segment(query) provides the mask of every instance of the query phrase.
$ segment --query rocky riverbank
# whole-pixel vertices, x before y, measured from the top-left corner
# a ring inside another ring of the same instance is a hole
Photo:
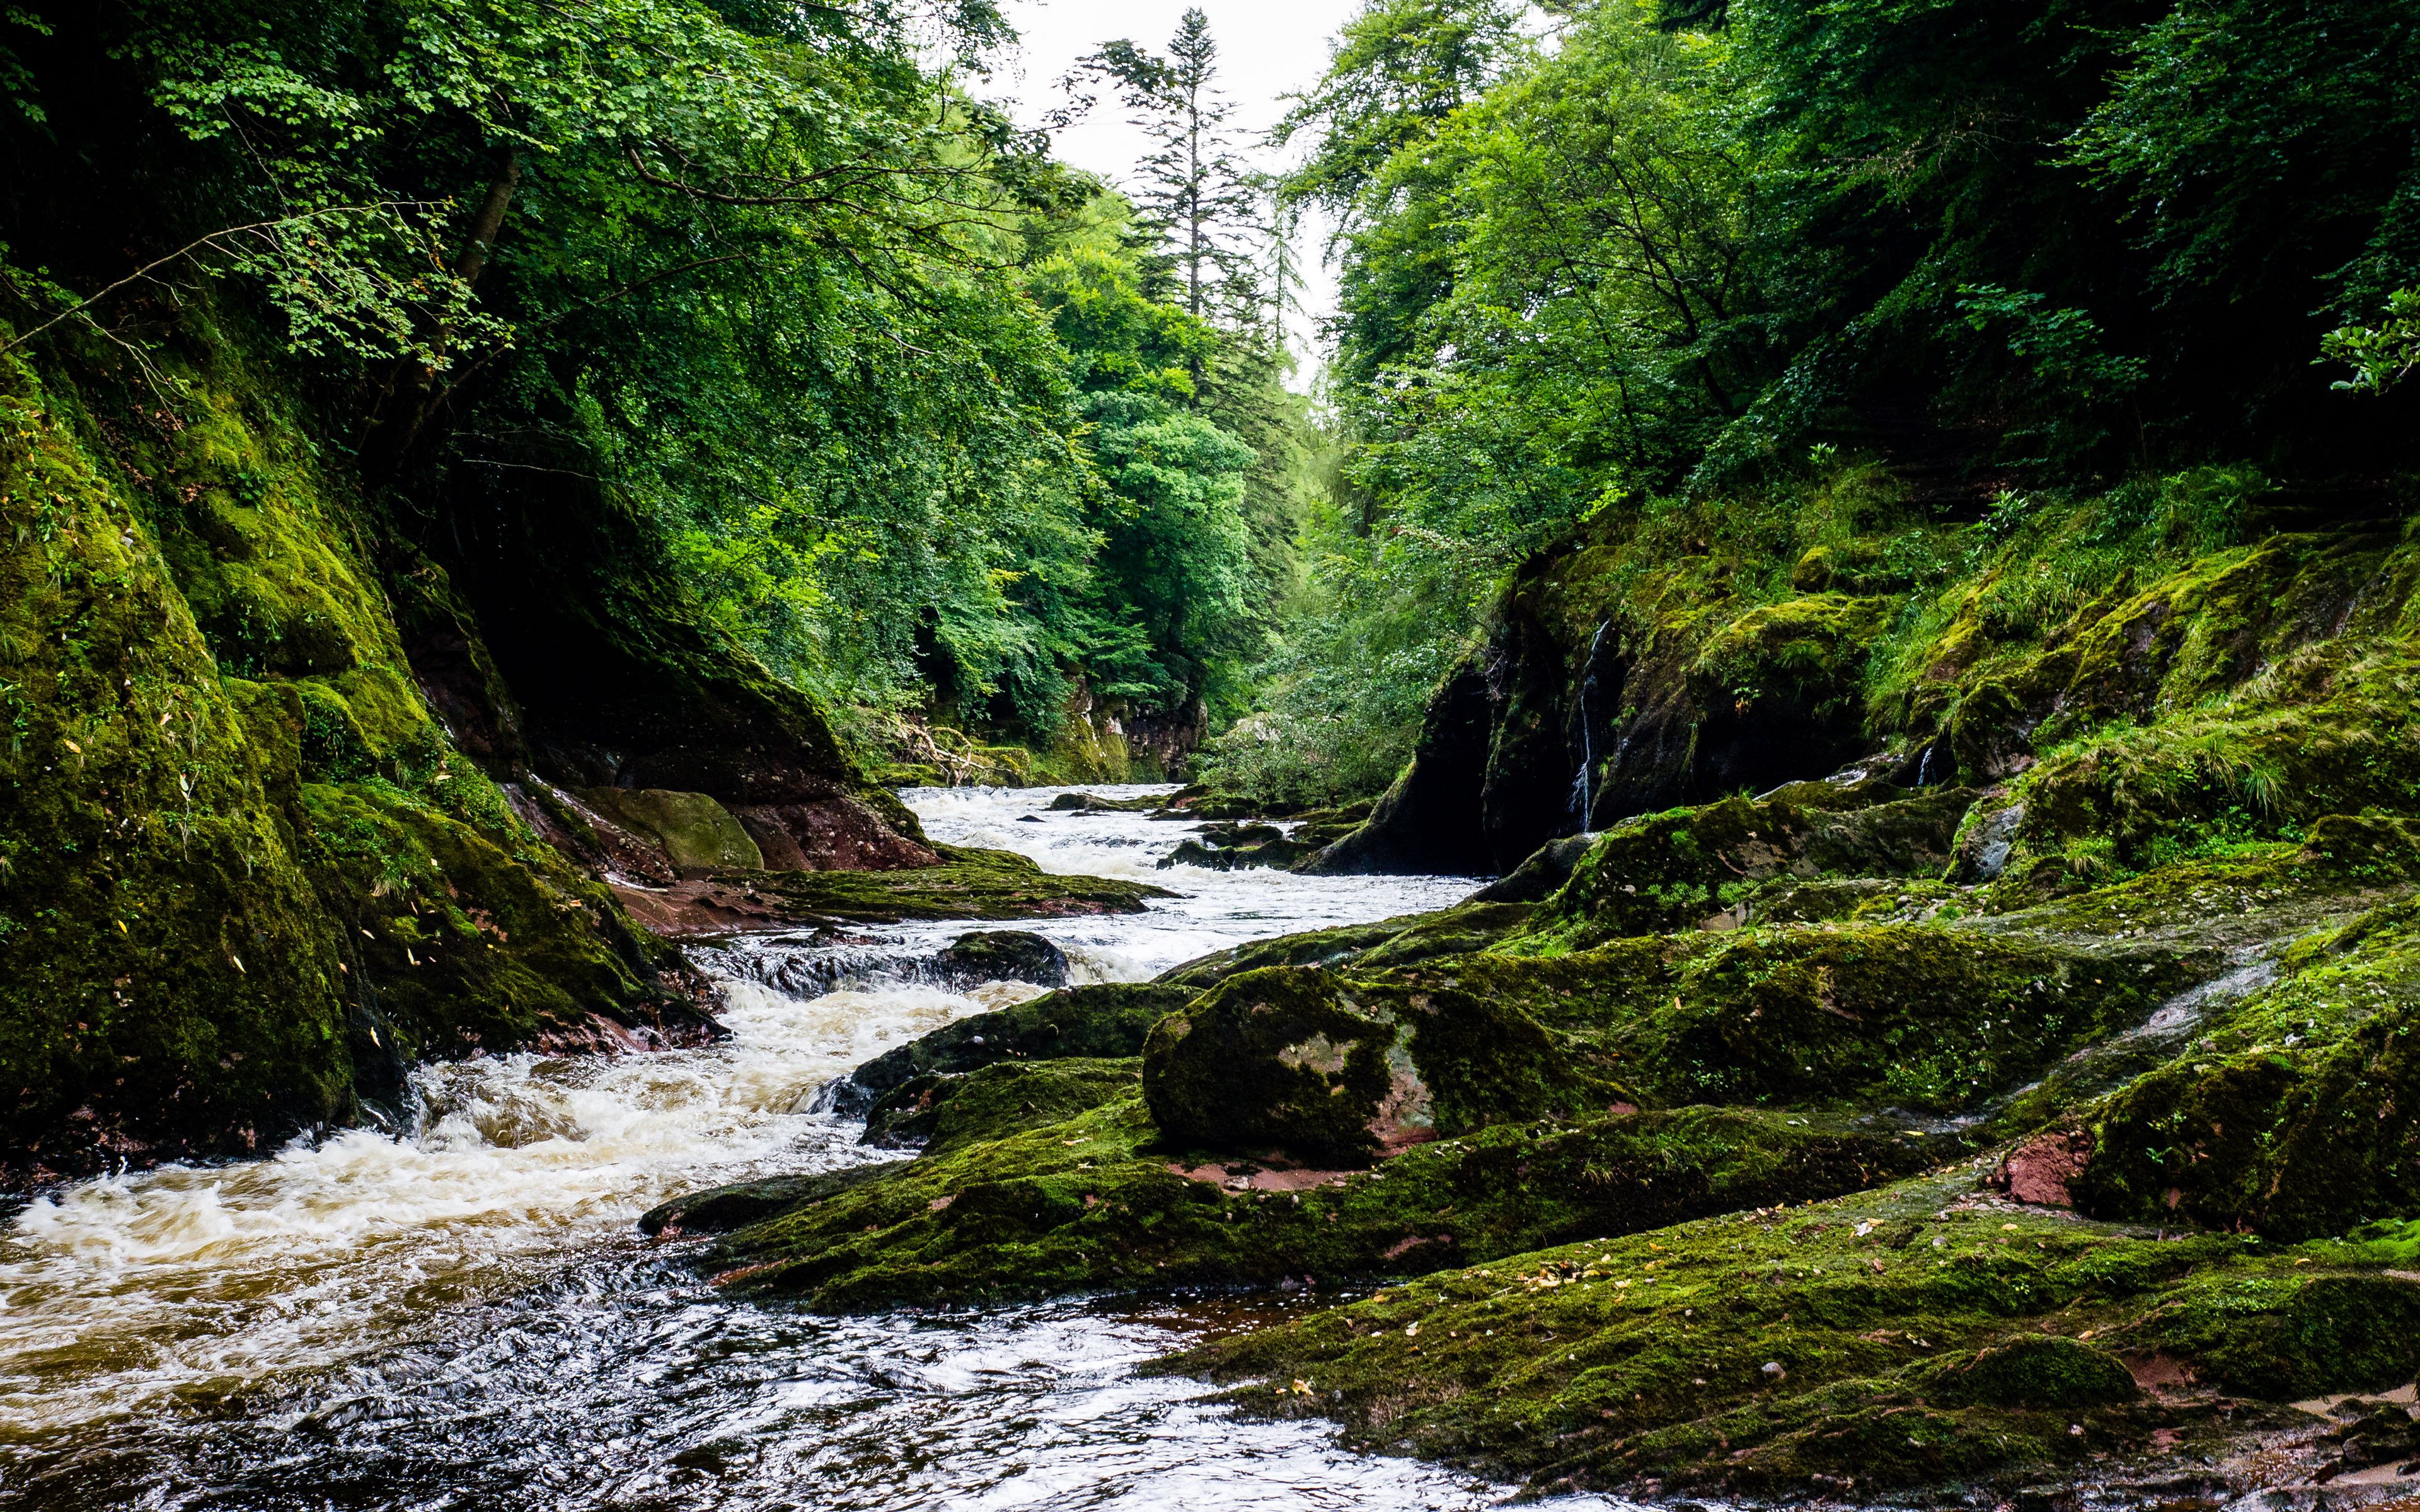
[[[1638,731],[1618,726],[1590,785],[1593,833],[1547,842],[1475,899],[1444,912],[1234,947],[1135,988],[1068,990],[911,1046],[861,1073],[892,1143],[929,1137],[923,1155],[846,1186],[733,1212],[705,1260],[722,1285],[845,1309],[1187,1284],[1312,1287],[1380,1281],[1383,1293],[1198,1348],[1168,1366],[1214,1376],[1249,1412],[1334,1416],[1359,1444],[1429,1455],[1546,1486],[1776,1495],[2032,1495],[2089,1483],[2189,1499],[2327,1484],[2332,1497],[2384,1496],[2419,1450],[2403,1407],[2420,1363],[2420,1067],[2405,1046],[2420,1011],[2420,842],[2409,703],[2414,548],[2371,518],[2114,566],[2057,621],[2006,612],[2037,567],[2078,571],[2090,519],[2040,519],[2036,544],[1911,609],[1838,596],[1861,550],[1832,549],[1824,590],[1792,607],[1736,603],[1706,563],[1661,584],[1670,631],[1740,691],[1714,711],[1706,678],[1676,677],[1664,712],[1693,729],[1670,781],[1716,786],[1702,801],[1623,815],[1597,796],[1642,773]],[[1847,764],[1736,796],[1717,742],[1765,699],[1870,712],[1791,757]],[[1416,766],[1342,854],[1376,854],[1428,791]],[[1590,579],[1567,562],[1565,594],[1646,592],[1609,544]],[[1484,788],[1461,795],[1483,837]],[[1790,649],[1825,625],[1823,656]]]

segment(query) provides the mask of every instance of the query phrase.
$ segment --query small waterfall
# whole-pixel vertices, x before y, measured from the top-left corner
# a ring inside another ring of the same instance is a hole
[[[1592,748],[1593,697],[1597,681],[1597,659],[1603,639],[1610,625],[1609,621],[1600,624],[1591,639],[1579,690],[1579,718],[1583,750],[1574,787],[1574,797],[1579,832],[1589,830],[1592,805],[1593,751]]]

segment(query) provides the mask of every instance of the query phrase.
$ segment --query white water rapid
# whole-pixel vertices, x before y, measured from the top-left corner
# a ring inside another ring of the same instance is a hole
[[[1253,938],[1435,908],[1466,893],[1466,880],[1321,877],[1155,867],[1194,827],[1131,815],[1049,813],[1050,791],[928,790],[906,795],[938,839],[1023,850],[1052,871],[1144,878],[1183,892],[1141,914],[1000,926],[913,925],[866,931],[873,946],[759,937],[696,953],[723,980],[732,1041],[707,1049],[603,1059],[507,1056],[422,1070],[409,1134],[349,1131],[248,1164],[163,1169],[86,1182],[25,1204],[0,1226],[0,1508],[1450,1508],[1488,1504],[1497,1493],[1426,1465],[1345,1453],[1319,1423],[1249,1424],[1196,1402],[1200,1383],[1137,1377],[1135,1365],[1244,1308],[1265,1317],[1285,1303],[1168,1299],[832,1318],[719,1295],[688,1266],[686,1246],[643,1241],[631,1220],[671,1194],[764,1173],[830,1168],[868,1158],[855,1124],[810,1109],[821,1085],[891,1044],[1031,990],[1004,982],[960,994],[915,983],[903,969],[970,926],[1030,928],[1056,939],[1092,980],[1142,980],[1184,959]]]

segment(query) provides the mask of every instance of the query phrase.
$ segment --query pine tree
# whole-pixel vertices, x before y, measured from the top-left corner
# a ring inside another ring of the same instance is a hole
[[[1138,163],[1133,196],[1144,230],[1163,243],[1182,277],[1184,307],[1196,317],[1229,326],[1243,322],[1259,301],[1250,242],[1257,233],[1258,194],[1251,171],[1238,155],[1230,123],[1234,106],[1217,85],[1217,45],[1202,9],[1185,11],[1165,56],[1151,54],[1129,39],[1112,40],[1079,61],[1071,78],[1109,82],[1156,147]]]

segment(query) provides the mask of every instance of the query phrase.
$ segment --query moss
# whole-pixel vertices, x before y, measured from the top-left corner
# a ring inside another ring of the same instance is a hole
[[[1018,853],[935,844],[943,865],[880,872],[758,872],[712,873],[712,881],[760,891],[781,901],[794,919],[832,924],[894,922],[903,919],[1004,919],[1087,913],[1141,912],[1148,899],[1171,896],[1166,889],[1140,883],[1045,872],[1035,862]]]
[[[1699,1214],[1854,1188],[1931,1164],[1946,1142],[1732,1110],[1700,1108],[1555,1124],[1504,1125],[1412,1149],[1370,1171],[1310,1174],[1212,1164],[1169,1148],[1139,1098],[1127,1097],[1049,1127],[921,1159],[865,1185],[733,1235],[707,1257],[728,1286],[801,1295],[819,1307],[847,1309],[1191,1282],[1268,1282],[1309,1274],[1326,1284],[1350,1274],[1415,1273],[1529,1248],[1580,1234],[1625,1232]]]
[[[688,874],[730,869],[763,870],[766,862],[755,841],[728,810],[707,795],[654,789],[589,788],[582,791],[581,797],[613,820],[657,839],[673,867]]]
[[[301,755],[245,685],[223,682],[209,634],[194,621],[163,554],[152,510],[188,486],[163,460],[188,433],[212,467],[224,466],[231,421],[148,434],[140,452],[153,488],[138,494],[72,388],[39,382],[18,358],[0,370],[0,1163],[32,1178],[101,1159],[249,1149],[346,1110],[349,1098],[344,1001],[329,930],[285,814]],[[338,661],[315,634],[314,667]]]
[[[1001,1061],[967,1073],[929,1073],[914,1077],[885,1095],[868,1113],[866,1143],[894,1146],[921,1143],[926,1155],[938,1155],[964,1146],[1060,1122],[1132,1092],[1139,1076],[1139,1060],[1070,1057],[1032,1062]]]
[[[2126,1365],[2106,1351],[2058,1334],[2017,1335],[1945,1367],[1933,1379],[1931,1391],[1947,1403],[1970,1402],[2001,1407],[2088,1408],[2130,1402],[2142,1394]]]
[[[2412,1048],[2420,1016],[2420,914],[2408,902],[2379,910],[2288,953],[2286,978],[2211,1019],[2181,1056],[2126,1085],[2093,1112],[2094,1154],[2077,1189],[2080,1203],[2098,1213],[2250,1227],[2281,1239],[2306,1239],[2420,1210],[2420,1059]]]
[[[1982,1108],[2074,1051],[2145,1019],[2172,994],[2219,970],[2216,950],[1996,933],[1971,924],[1904,923],[1769,926],[1616,941],[1592,949],[1533,959],[1495,952],[1434,961],[1387,975],[1406,985],[1452,987],[1518,1010],[1560,1035],[1605,1075],[1617,1076],[1648,1102],[1668,1105],[1707,1101],[1819,1106],[1894,1107],[1940,1114]]]
[[[1144,1050],[1144,1094],[1156,1121],[1180,1143],[1236,1150],[1283,1150],[1305,1158],[1359,1162],[1375,1153],[1383,1137],[1427,1133],[1432,1115],[1408,1066],[1398,1072],[1405,1026],[1363,1011],[1331,976],[1315,968],[1276,967],[1240,973],[1156,1026]],[[1404,1097],[1396,1097],[1398,1074],[1407,1082]]]
[[[1066,1057],[1115,1058],[1139,1056],[1153,1024],[1192,999],[1191,990],[1156,984],[1094,984],[1062,989],[1002,1010],[965,1017],[887,1052],[855,1070],[851,1079],[873,1094],[886,1093],[915,1076],[966,1073],[1001,1061]]]
[[[1233,1151],[1279,1151],[1308,1160],[1356,1163],[1409,1144],[1499,1122],[1600,1108],[1629,1098],[1626,1088],[1570,1057],[1559,1038],[1499,996],[1445,987],[1342,980],[1318,968],[1271,967],[1233,976],[1156,1026],[1144,1050],[1144,1093],[1156,1119],[1180,1144]]]
[[[705,1022],[656,975],[670,960],[630,933],[607,896],[527,834],[487,773],[460,757],[423,701],[371,557],[371,512],[310,440],[315,424],[247,354],[248,339],[200,301],[183,315],[186,340],[159,357],[178,395],[173,414],[147,392],[141,403],[64,360],[37,376],[23,354],[0,365],[0,1170],[25,1180],[90,1169],[101,1161],[258,1151],[301,1128],[351,1116],[356,1088],[389,1096],[398,1088],[398,1046],[455,1049],[466,1030],[492,1048],[597,1009],[644,1027],[698,1030]],[[576,898],[585,914],[567,923],[552,909]]]
[[[1433,913],[1256,940],[1187,962],[1162,974],[1160,981],[1201,989],[1210,987],[1240,972],[1280,965],[1341,965],[1348,964],[1401,967],[1422,960],[1475,952],[1508,938],[1530,920],[1532,910],[1526,904],[1469,903]]]
[[[445,1056],[583,1036],[599,1012],[630,1030],[685,1033],[696,1021],[659,982],[659,968],[672,964],[668,949],[628,925],[605,887],[525,834],[518,838],[485,833],[382,781],[343,785],[307,784],[298,805],[314,856],[332,876],[327,903],[340,923],[349,982],[361,1002],[356,1055],[365,1061]]]
[[[1857,676],[1862,671],[1865,644],[1876,628],[1884,608],[1877,600],[1824,594],[1758,606],[1730,621],[1707,640],[1691,672],[1709,706],[1727,701],[1744,706],[1767,699],[1781,700],[1817,721],[1856,712]]]
[[[1755,917],[1753,908],[1740,906],[1754,884],[1779,878],[1872,877],[1935,872],[1945,865],[1972,794],[1961,789],[1905,792],[1877,780],[1844,789],[1823,783],[1795,784],[1757,802],[1740,798],[1648,815],[1625,822],[1596,841],[1526,933],[1554,946],[1693,927],[1734,928]]]
[[[1208,1342],[1168,1365],[1241,1383],[1229,1398],[1259,1412],[1334,1414],[1358,1443],[1412,1450],[1551,1484],[1631,1489],[1723,1488],[1756,1493],[1892,1489],[1978,1481],[2009,1489],[2041,1473],[2068,1476],[2101,1455],[2199,1454],[2261,1420],[2258,1412],[2207,1394],[2138,1401],[2119,1360],[2154,1358],[2257,1401],[2282,1402],[2318,1391],[2375,1390],[2411,1378],[2420,1351],[2408,1328],[2420,1290],[2318,1252],[2279,1251],[2217,1234],[2162,1242],[2144,1233],[1976,1201],[1970,1177],[1942,1175],[1787,1211],[1756,1211],[1526,1255],[1432,1276],[1294,1323]]]

